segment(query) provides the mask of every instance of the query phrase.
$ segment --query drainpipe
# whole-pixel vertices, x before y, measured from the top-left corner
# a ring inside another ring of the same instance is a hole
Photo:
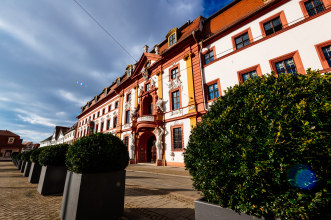
[[[203,98],[204,110],[207,110],[205,98],[204,83],[205,85],[203,74],[202,66],[201,55],[201,51],[202,49],[196,38],[196,33],[194,29],[192,32],[192,35],[194,39],[198,46],[199,59],[200,69],[201,76],[202,88]]]

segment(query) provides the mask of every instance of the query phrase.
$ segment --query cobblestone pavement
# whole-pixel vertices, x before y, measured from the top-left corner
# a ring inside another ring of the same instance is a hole
[[[61,207],[62,195],[48,196],[41,196],[37,191],[37,184],[30,184],[27,178],[14,166],[12,162],[0,162],[0,220],[43,219],[60,219],[59,215]],[[149,219],[194,219],[194,206],[193,202],[196,197],[193,193],[182,197],[181,193],[170,193],[171,187],[167,189],[158,186],[152,187],[148,185],[144,185],[144,182],[139,182],[136,184],[132,181],[127,181],[125,196],[125,205],[124,216],[120,218],[121,220],[132,219],[142,220]],[[134,166],[135,172],[130,171],[131,166],[128,166],[128,174],[131,179],[135,178],[140,179],[146,178],[160,168],[144,166]],[[165,175],[182,175],[186,172],[183,168],[173,169],[162,169],[157,172]]]

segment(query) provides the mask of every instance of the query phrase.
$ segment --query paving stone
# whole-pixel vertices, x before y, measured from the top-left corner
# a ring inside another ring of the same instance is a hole
[[[60,219],[60,212],[62,199],[62,195],[42,196],[37,191],[37,184],[33,184],[29,183],[27,178],[22,176],[19,170],[10,162],[0,162],[0,219],[8,220],[27,219],[35,220],[40,219]],[[194,219],[194,192],[192,197],[184,197],[170,191],[138,185],[126,184],[124,216],[119,219],[124,220],[134,219],[141,220],[155,219],[159,220],[178,219]],[[135,166],[135,171],[152,172],[159,172],[171,175],[188,175],[186,171],[182,168],[164,169],[142,166]]]

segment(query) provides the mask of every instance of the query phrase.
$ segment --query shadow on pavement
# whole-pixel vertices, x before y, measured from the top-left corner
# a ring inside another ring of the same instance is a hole
[[[125,208],[124,211],[124,217],[120,218],[121,219],[133,219],[137,220],[158,219],[162,219],[166,220],[171,219],[195,219],[195,214],[194,209],[184,208]]]

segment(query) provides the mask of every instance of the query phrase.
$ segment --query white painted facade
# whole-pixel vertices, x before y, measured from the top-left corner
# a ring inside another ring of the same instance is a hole
[[[212,35],[201,36],[197,39],[192,33],[191,38],[194,45],[177,49],[177,54],[168,56],[166,52],[162,51],[159,56],[151,53],[144,53],[132,72],[133,76],[127,75],[117,79],[108,89],[113,92],[108,97],[100,95],[100,101],[92,101],[82,108],[82,112],[79,116],[76,138],[87,136],[91,121],[94,127],[92,133],[98,132],[111,133],[120,137],[124,142],[127,137],[130,160],[145,161],[139,157],[146,150],[141,141],[145,139],[144,132],[151,136],[161,126],[165,132],[162,139],[163,149],[163,155],[156,158],[162,159],[163,166],[167,162],[175,166],[184,164],[183,154],[187,146],[192,127],[201,120],[201,116],[207,112],[203,103],[208,103],[207,107],[211,105],[214,100],[208,100],[208,92],[206,88],[210,82],[219,80],[218,93],[223,96],[226,89],[240,83],[239,72],[248,68],[259,65],[262,75],[272,72],[272,60],[293,52],[299,57],[300,63],[295,63],[297,68],[302,64],[304,71],[308,68],[326,70],[322,65],[315,45],[330,41],[331,46],[331,29],[328,25],[331,21],[330,7],[326,7],[325,11],[312,17],[305,17],[298,0],[292,1],[270,1],[264,4],[280,4],[271,10],[267,7],[257,7],[256,12],[258,16],[249,15],[234,26],[229,25]],[[145,86],[148,82],[152,85],[149,95],[153,97],[153,110],[158,96],[162,93],[163,107],[163,113],[153,111],[153,114],[147,115],[141,113],[143,106],[143,101],[146,94]],[[283,29],[267,37],[263,36],[263,23],[278,13],[284,16],[287,22],[283,24]],[[250,30],[252,37],[250,44],[237,51],[233,45],[234,37],[246,30]],[[181,127],[183,148],[179,150],[173,148],[174,143],[172,134],[174,127]],[[175,110],[171,109],[172,98],[170,92],[180,89],[180,108]],[[126,123],[125,111],[133,111],[136,105],[141,114],[133,121],[130,115],[130,122]],[[194,93],[195,99],[202,98],[199,102],[189,106],[191,87],[194,85],[194,90],[200,89],[198,93]],[[214,50],[214,61],[204,65],[204,52]],[[177,66],[179,70],[179,80],[175,81],[170,80],[170,70]],[[144,59],[150,60],[150,77],[140,77],[145,73]],[[192,62],[196,66],[187,66],[187,54],[192,54]],[[131,78],[135,80],[122,88],[121,85]],[[201,31],[201,25],[208,23],[208,19],[202,19],[199,25]],[[194,84],[189,78],[191,68],[192,70]],[[126,102],[129,92],[131,96],[131,102]],[[160,76],[162,80],[162,90],[159,86]],[[117,116],[117,127],[114,127],[114,120]],[[140,125],[142,124],[147,127],[145,131]],[[199,89],[199,79],[203,83]],[[107,129],[108,120],[110,120],[110,125]],[[118,101],[118,108],[114,107]],[[160,65],[162,59],[166,60]],[[171,50],[170,46],[165,50]],[[162,115],[162,121],[158,117]],[[140,134],[134,133],[140,130]],[[220,11],[219,16],[224,12]]]
[[[316,50],[315,45],[326,41],[331,40],[331,30],[328,26],[331,20],[331,13],[327,13],[319,17],[306,22],[267,39],[263,40],[259,22],[280,12],[283,11],[290,27],[305,19],[299,5],[299,0],[293,0],[276,9],[269,12],[235,31],[228,34],[215,42],[205,46],[205,50],[214,47],[217,55],[215,59],[221,59],[203,68],[204,75],[207,83],[216,79],[220,79],[221,90],[223,91],[232,86],[239,83],[237,72],[238,71],[260,64],[262,74],[271,73],[271,67],[269,61],[277,57],[296,51],[298,51],[302,62],[305,69],[309,68],[322,70],[323,69]],[[254,41],[262,41],[241,51],[228,56],[233,50],[232,41],[231,37],[249,28],[251,29]]]

